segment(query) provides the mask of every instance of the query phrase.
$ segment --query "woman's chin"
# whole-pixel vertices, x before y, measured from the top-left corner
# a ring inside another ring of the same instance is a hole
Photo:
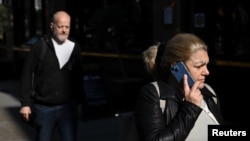
[[[205,85],[203,82],[199,84],[198,89],[202,89]]]

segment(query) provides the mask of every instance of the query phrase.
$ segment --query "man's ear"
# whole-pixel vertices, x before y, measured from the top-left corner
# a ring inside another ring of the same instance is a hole
[[[51,31],[53,31],[53,27],[54,25],[51,21],[50,26]]]

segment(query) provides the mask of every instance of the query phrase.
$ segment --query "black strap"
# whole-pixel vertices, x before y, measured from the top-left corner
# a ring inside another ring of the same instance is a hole
[[[31,92],[32,94],[30,95],[35,96],[35,91],[34,91],[36,83],[36,79],[37,73],[39,73],[40,70],[42,65],[41,66],[43,59],[44,61],[45,56],[48,46],[47,37],[42,37],[41,39],[40,54],[36,67],[32,75],[32,86],[33,92]]]
[[[40,61],[44,60],[46,52],[48,47],[47,48],[48,44],[47,46],[47,40],[46,42],[47,38],[46,37],[42,37],[41,40],[42,41],[41,44],[42,42],[41,49],[41,53],[39,58],[39,62]]]
[[[42,61],[44,60],[46,52],[48,47],[47,38],[46,37],[42,37],[41,39],[40,54],[37,65],[36,64],[35,74],[37,71],[38,73],[41,67]]]
[[[220,110],[220,106],[218,102],[218,99],[216,103],[214,99],[213,100],[214,95],[205,87],[202,89],[202,93],[209,109],[213,114],[215,116],[219,123],[223,124],[223,118]]]

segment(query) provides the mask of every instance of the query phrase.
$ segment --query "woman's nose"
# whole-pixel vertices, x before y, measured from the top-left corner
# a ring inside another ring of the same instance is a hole
[[[203,73],[205,75],[209,75],[210,72],[209,71],[207,67],[205,67]]]

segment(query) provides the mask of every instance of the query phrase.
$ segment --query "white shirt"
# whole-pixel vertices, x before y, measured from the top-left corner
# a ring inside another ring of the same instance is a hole
[[[68,61],[70,57],[74,47],[75,43],[69,40],[67,40],[62,44],[58,44],[53,38],[52,40],[55,50],[56,55],[59,62],[60,68],[61,69]]]
[[[203,109],[196,122],[193,128],[190,132],[187,138],[186,137],[186,141],[207,141],[208,139],[208,125],[219,125],[218,121],[216,119],[212,113],[209,110],[207,106],[207,105],[204,100],[202,100],[201,107]]]

